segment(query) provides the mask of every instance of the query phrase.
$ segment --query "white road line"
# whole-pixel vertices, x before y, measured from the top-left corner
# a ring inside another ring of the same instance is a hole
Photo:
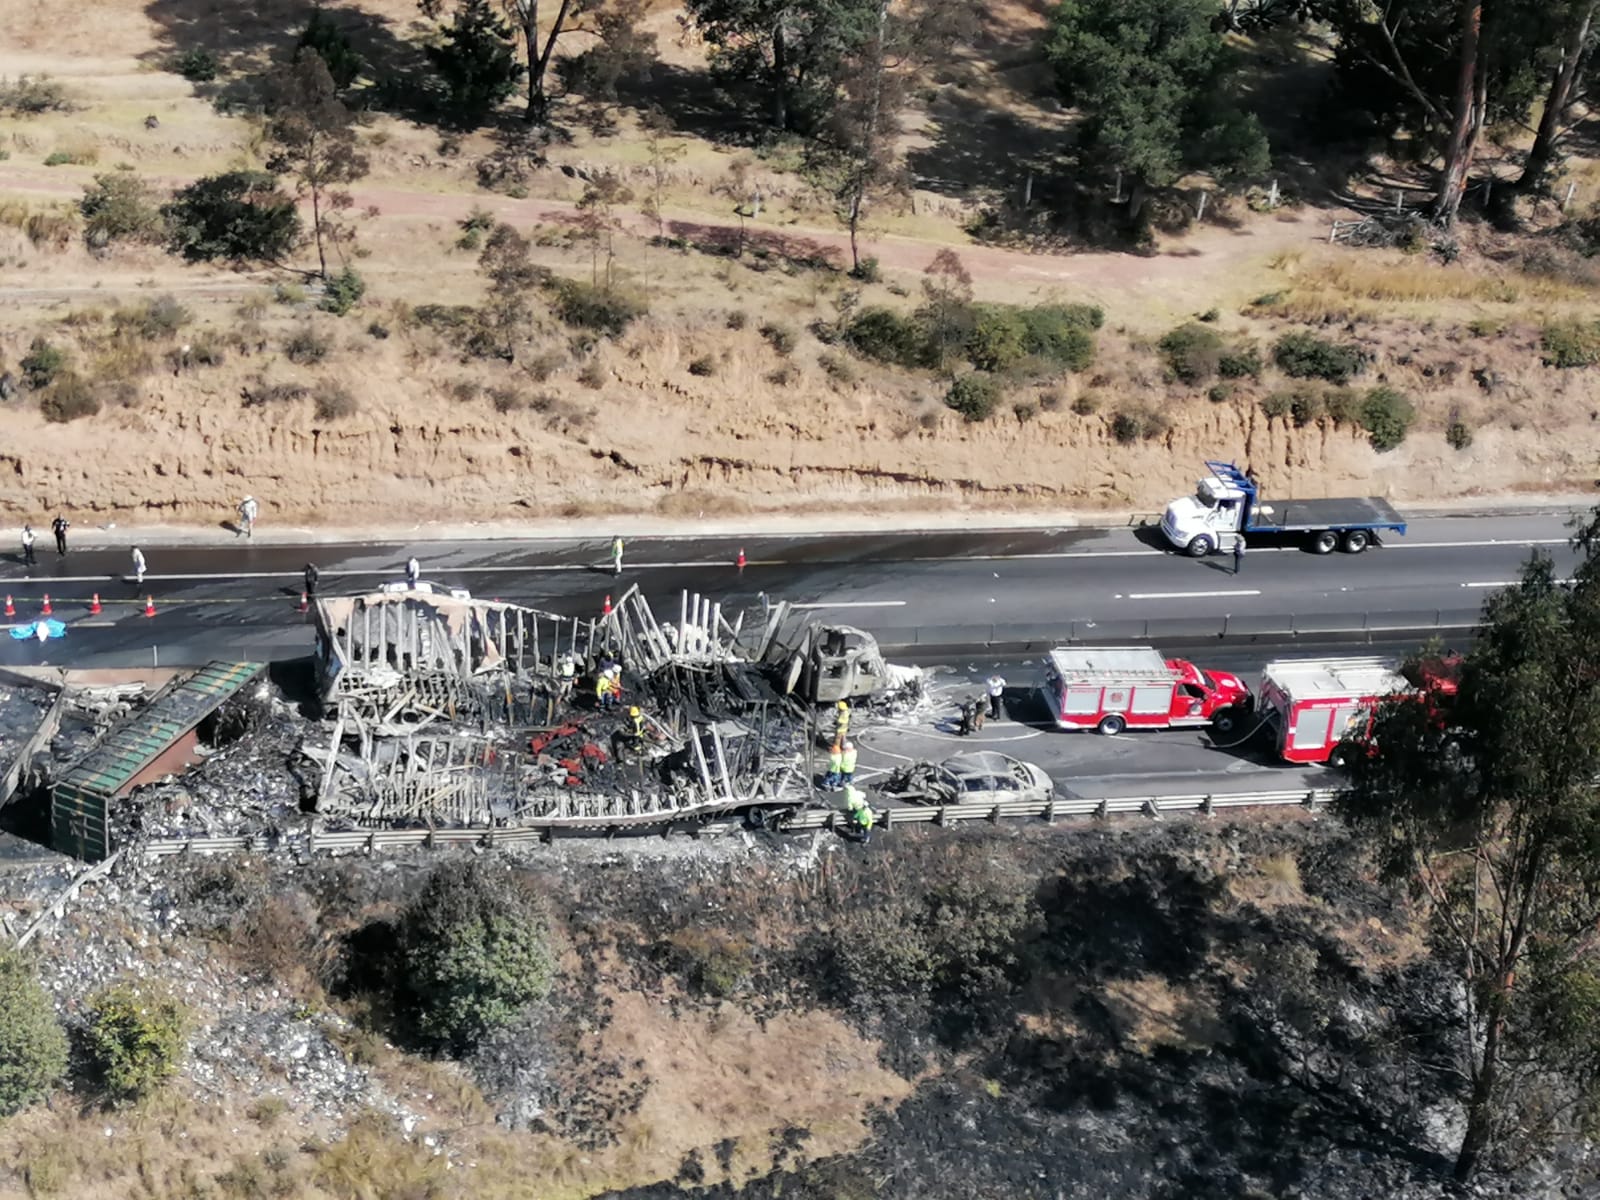
[[[1462,583],[1459,587],[1473,589],[1505,588],[1517,586],[1521,580],[1504,580],[1502,581],[1479,581]],[[1570,578],[1553,581],[1560,585],[1571,585],[1574,581]]]
[[[904,600],[887,600],[885,601],[859,601],[825,602],[794,604],[789,607],[796,610],[827,609],[854,609],[904,607],[908,602]]]
[[[1125,596],[1119,595],[1113,598],[1133,600],[1156,600],[1260,596],[1260,590],[1250,589],[1188,592],[1132,593]]]

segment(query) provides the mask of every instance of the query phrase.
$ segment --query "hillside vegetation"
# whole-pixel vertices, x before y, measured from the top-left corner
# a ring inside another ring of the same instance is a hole
[[[496,518],[968,505],[1146,509],[1187,486],[1196,458],[1223,453],[1252,463],[1269,488],[1315,494],[1357,489],[1413,499],[1587,488],[1596,452],[1596,181],[1587,148],[1587,3],[1494,6],[1468,64],[1489,101],[1456,122],[1462,48],[1455,3],[1411,1],[1392,48],[1348,5],[1152,0],[1126,5],[807,0],[790,4],[594,0],[527,29],[499,2],[195,5],[179,0],[54,5],[48,22],[21,0],[0,0],[12,40],[0,53],[0,139],[9,196],[0,207],[0,397],[9,408],[4,505],[20,518],[54,507],[206,520],[251,490],[275,519]]]

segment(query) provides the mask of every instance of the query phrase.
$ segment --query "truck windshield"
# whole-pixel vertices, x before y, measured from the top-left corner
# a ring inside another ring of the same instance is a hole
[[[1208,482],[1203,480],[1198,485],[1196,495],[1200,503],[1208,508],[1217,506],[1217,499],[1210,488]]]

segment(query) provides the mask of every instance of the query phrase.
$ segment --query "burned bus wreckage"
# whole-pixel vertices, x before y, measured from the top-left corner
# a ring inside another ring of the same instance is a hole
[[[422,591],[394,591],[321,599],[315,603],[317,692],[326,719],[301,742],[302,779],[315,781],[304,807],[360,827],[615,828],[667,825],[740,810],[788,810],[813,798],[808,742],[813,704],[846,695],[865,698],[882,690],[885,668],[869,635],[794,623],[786,605],[730,620],[717,602],[685,592],[669,619],[659,619],[636,587],[598,618],[580,620],[510,603]]]

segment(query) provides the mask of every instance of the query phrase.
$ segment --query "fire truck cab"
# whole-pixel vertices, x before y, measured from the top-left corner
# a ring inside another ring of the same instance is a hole
[[[1235,674],[1203,670],[1184,659],[1165,659],[1153,647],[1075,647],[1053,649],[1046,661],[1043,697],[1059,729],[1092,729],[1111,736],[1127,729],[1187,727],[1208,724],[1216,712],[1251,703],[1249,690]]]
[[[1362,731],[1369,723],[1379,702],[1386,696],[1413,690],[1406,678],[1379,658],[1354,658],[1270,662],[1263,670],[1259,706],[1263,719],[1271,724],[1274,742],[1281,758],[1292,763],[1324,763],[1333,758],[1338,745],[1345,737]]]

